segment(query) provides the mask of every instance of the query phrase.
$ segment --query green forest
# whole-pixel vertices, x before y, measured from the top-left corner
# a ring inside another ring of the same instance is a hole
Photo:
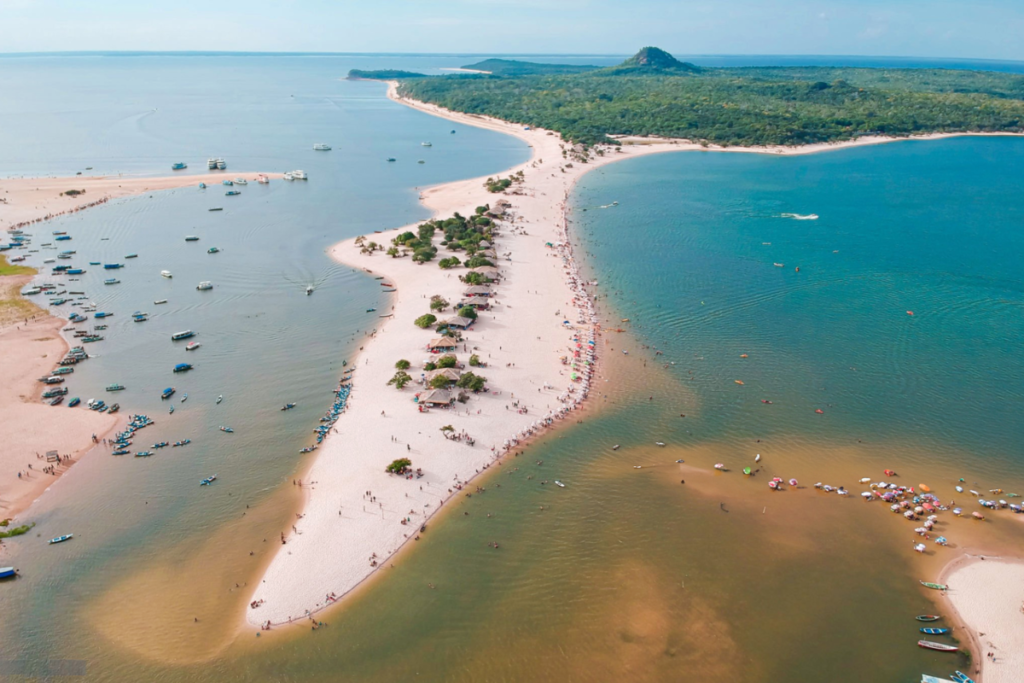
[[[609,136],[629,135],[674,137],[722,145],[796,145],[853,139],[865,135],[905,136],[933,132],[1024,132],[1024,76],[1005,73],[955,70],[810,67],[709,68],[681,62],[658,48],[646,48],[620,65],[606,68],[539,64],[492,59],[466,68],[496,67],[492,73],[439,76],[408,75],[399,78],[401,95],[467,113],[492,116],[516,123],[558,131],[567,140],[587,145],[614,142]],[[361,78],[385,78],[373,72],[359,72]]]

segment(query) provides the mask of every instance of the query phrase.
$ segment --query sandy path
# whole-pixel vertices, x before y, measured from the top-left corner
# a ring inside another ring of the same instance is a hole
[[[951,564],[943,573],[941,581],[949,586],[946,596],[960,620],[969,632],[974,654],[979,683],[1018,683],[1024,679],[1024,561],[988,556],[984,558],[966,556]],[[960,640],[966,640],[961,633]]]

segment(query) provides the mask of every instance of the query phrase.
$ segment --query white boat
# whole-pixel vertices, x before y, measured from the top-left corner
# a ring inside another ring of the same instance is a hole
[[[160,274],[161,274],[162,277],[167,278],[169,279],[173,277],[171,271],[167,270],[162,270]]]
[[[28,289],[20,291],[23,296],[29,296],[38,294],[42,292],[41,288],[33,287]]]
[[[296,170],[292,172],[294,180],[308,180],[308,177],[305,171],[301,170]]]
[[[43,263],[46,264],[53,263],[57,262],[55,258],[47,258],[49,259],[44,259]]]
[[[216,161],[216,167],[218,170],[222,170],[226,169],[226,163],[224,159],[220,158],[219,157]]]
[[[235,178],[233,182],[237,185],[247,185],[247,181],[243,178]]]
[[[562,488],[565,488],[565,484],[558,480],[555,480],[554,483],[558,486]]]
[[[313,145],[313,149],[317,151],[330,151],[331,147],[324,143],[317,143]]]
[[[423,142],[422,141],[421,146],[426,147],[432,147],[432,143],[428,142]]]
[[[209,158],[207,162],[208,164],[208,169],[211,170],[215,170],[217,167],[217,161],[219,161],[215,158]]]
[[[314,286],[312,285],[307,285],[306,290],[305,289],[306,293],[307,296],[312,294],[314,290]]]
[[[208,281],[201,281],[196,288],[197,290],[202,291],[212,290],[213,288],[212,282]]]
[[[167,300],[165,299],[155,300],[154,303],[155,305],[166,304],[167,302]]]
[[[269,184],[269,178],[264,174],[260,174],[259,176],[258,174],[257,182],[260,184]]]
[[[295,178],[293,173],[291,172],[287,172],[283,174],[283,179],[287,181],[293,181]]]

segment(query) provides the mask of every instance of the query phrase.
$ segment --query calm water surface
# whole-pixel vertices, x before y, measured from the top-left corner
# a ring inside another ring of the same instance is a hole
[[[895,145],[798,158],[700,154],[664,155],[614,164],[585,177],[573,198],[575,233],[610,320],[631,319],[605,336],[606,382],[585,422],[548,437],[489,476],[485,493],[461,500],[391,572],[326,618],[328,628],[274,638],[230,637],[244,587],[295,504],[290,479],[347,358],[377,319],[366,308],[386,305],[375,280],[333,265],[322,250],[339,239],[423,217],[412,187],[498,171],[527,157],[515,140],[451,125],[389,103],[378,85],[337,81],[347,68],[391,64],[384,59],[126,60],[107,66],[32,62],[6,73],[37,99],[33,106],[0,103],[0,121],[23,127],[20,138],[0,135],[1,160],[11,173],[68,173],[84,168],[157,173],[179,158],[196,170],[209,155],[224,156],[235,170],[308,170],[310,183],[247,185],[238,198],[190,188],[112,204],[45,226],[73,234],[78,264],[138,253],[109,288],[94,267],[81,281],[100,309],[116,312],[105,339],[73,377],[72,394],[101,396],[105,383],[122,382],[121,405],[156,418],[135,445],[191,437],[194,444],[146,459],[88,457],[33,511],[42,538],[75,530],[75,542],[51,548],[32,538],[19,542],[14,557],[26,576],[4,592],[3,654],[42,674],[53,659],[85,660],[90,681],[527,680],[903,681],[952,671],[952,660],[918,650],[916,615],[937,609],[915,586],[944,561],[911,553],[909,529],[881,507],[802,491],[770,495],[761,477],[709,473],[723,459],[736,471],[762,451],[767,474],[849,485],[890,465],[937,488],[961,477],[1023,491],[1021,362],[1013,351],[1022,330],[1020,262],[1024,203],[1016,189],[1024,148],[1018,140],[969,140]],[[39,80],[77,90],[79,115],[25,85]],[[986,545],[1021,540],[1002,515],[971,541]],[[204,347],[188,355],[168,335],[195,328]],[[158,390],[173,384],[190,398],[170,416]],[[403,59],[404,68],[459,66],[439,58]],[[198,366],[186,376],[171,376],[172,364],[187,359]],[[956,543],[968,534],[956,519],[942,530]],[[218,487],[200,490],[197,480],[216,472]],[[39,110],[52,119],[26,123],[23,112]],[[129,321],[137,308],[152,313],[147,324]],[[327,155],[309,150],[319,140],[335,146]],[[539,483],[556,477],[570,484],[561,490]],[[783,218],[782,213],[817,214],[818,220]],[[193,289],[205,278],[216,283],[211,293]]]

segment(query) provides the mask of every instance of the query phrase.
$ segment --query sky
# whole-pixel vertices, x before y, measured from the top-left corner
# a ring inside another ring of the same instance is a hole
[[[1024,60],[1024,0],[599,0],[228,0],[0,0],[0,52],[39,52],[84,50],[374,52],[517,54],[629,54],[648,44],[682,55],[712,54],[857,55]]]

